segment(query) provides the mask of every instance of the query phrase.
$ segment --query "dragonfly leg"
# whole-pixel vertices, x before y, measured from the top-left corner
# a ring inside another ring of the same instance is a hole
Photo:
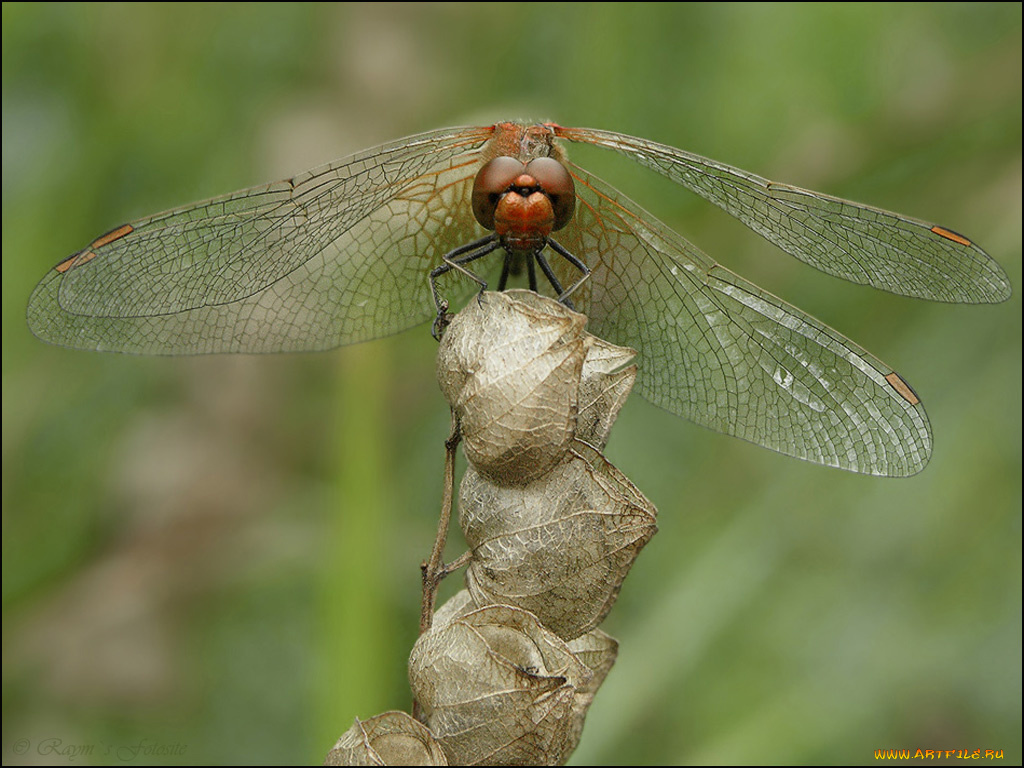
[[[432,335],[438,340],[448,322],[448,302],[440,297],[437,285],[437,278],[455,269],[481,285],[481,294],[487,287],[487,283],[463,266],[501,247],[500,240],[493,234],[456,248],[442,256],[442,263],[430,272],[429,277],[432,294],[437,312],[432,328]]]
[[[532,275],[534,266],[533,262],[536,260],[553,289],[555,293],[560,295],[563,293],[563,289],[559,281],[541,251],[538,249],[530,260],[530,270]],[[573,308],[571,304],[563,301],[570,309]],[[531,288],[536,291],[535,285]],[[558,301],[562,301],[560,297]]]
[[[547,238],[547,244],[557,253],[578,269],[581,273],[580,278],[566,289],[560,293],[558,300],[572,310],[573,306],[569,298],[591,275],[591,270],[577,257],[554,240]],[[547,276],[550,268],[538,255],[538,259]],[[557,283],[552,282],[557,291],[561,290]]]
[[[506,289],[507,282],[511,272],[512,257],[506,252],[503,264],[503,268],[497,289],[500,292]]]

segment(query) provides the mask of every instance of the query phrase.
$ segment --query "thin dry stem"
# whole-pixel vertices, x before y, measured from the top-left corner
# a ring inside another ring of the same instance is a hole
[[[468,551],[447,566],[443,561],[443,555],[450,523],[454,497],[454,470],[456,450],[461,439],[460,429],[457,417],[453,409],[451,416],[451,428],[449,437],[445,441],[446,452],[443,485],[443,493],[437,533],[429,560],[421,564],[422,580],[422,595],[420,625],[421,635],[431,627],[438,588],[442,579],[467,563],[471,555]],[[417,720],[422,720],[419,701],[413,700],[413,715]]]

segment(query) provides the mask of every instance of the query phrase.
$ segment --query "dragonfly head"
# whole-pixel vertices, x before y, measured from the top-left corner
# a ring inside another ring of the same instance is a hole
[[[486,163],[479,171],[474,181],[472,196],[473,214],[481,225],[507,239],[514,248],[529,248],[563,227],[570,221],[575,209],[575,191],[572,178],[564,166],[553,157],[540,157],[525,163],[510,156],[499,156]]]

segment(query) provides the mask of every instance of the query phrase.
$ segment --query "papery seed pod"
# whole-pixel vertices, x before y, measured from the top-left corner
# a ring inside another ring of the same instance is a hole
[[[637,367],[627,365],[636,355],[635,350],[615,345],[586,333],[590,340],[581,372],[578,401],[576,437],[600,449],[606,445],[611,428],[636,379]],[[522,290],[514,290],[505,292],[513,299],[545,312],[558,316],[576,314],[563,305],[533,292]]]
[[[455,619],[477,610],[481,607],[474,602],[468,590],[464,589],[458,592],[435,611],[432,622],[432,628],[442,628]]]
[[[430,629],[419,638],[409,659],[410,684],[430,727],[451,764],[476,765],[562,764],[575,747],[579,733],[574,716],[578,691],[588,690],[593,673],[571,652],[565,642],[544,628],[533,614],[508,606],[490,606],[451,620],[448,624]]]
[[[469,467],[460,485],[459,522],[473,555],[466,574],[466,584],[477,605],[511,604],[534,613],[548,629],[569,640],[597,626],[608,613],[637,554],[656,531],[656,509],[633,484],[593,447],[578,440],[573,442],[568,458],[546,474],[523,487],[513,488],[497,485]]]
[[[577,688],[574,695],[571,713],[570,742],[574,749],[581,737],[586,715],[597,691],[615,662],[618,650],[618,641],[598,628],[567,642],[565,646],[593,673],[589,682]],[[478,610],[468,590],[463,589],[444,603],[434,615],[433,628],[438,629],[446,626],[455,620]]]
[[[592,342],[588,350],[581,373],[578,405],[576,437],[602,450],[607,443],[610,431],[635,382],[638,366],[628,364],[635,356],[635,350],[611,344],[597,337],[592,337]]]
[[[619,642],[609,635],[598,629],[589,632],[567,643],[570,649],[593,673],[589,683],[578,690],[574,700],[572,724],[573,734],[572,740],[577,744],[581,736],[587,711],[602,683],[616,660]]]
[[[448,765],[444,752],[428,728],[404,712],[390,711],[362,721],[357,718],[352,727],[341,736],[324,761],[324,765],[333,766],[349,765],[356,766]]]
[[[459,419],[467,459],[496,483],[522,484],[544,473],[558,462],[575,433],[579,379],[590,338],[583,330],[587,318],[548,300],[557,310],[545,305],[533,306],[502,293],[484,293],[460,312],[445,331],[438,354],[438,376],[441,389]]]

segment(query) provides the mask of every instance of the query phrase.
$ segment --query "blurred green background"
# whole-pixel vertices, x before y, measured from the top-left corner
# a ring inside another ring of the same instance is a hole
[[[27,296],[48,268],[113,225],[166,208],[278,178],[372,145],[435,127],[522,117],[617,130],[682,147],[773,178],[936,221],[974,237],[1008,270],[1016,295],[998,307],[937,306],[842,283],[796,263],[705,202],[624,160],[596,151],[572,154],[734,270],[830,324],[897,368],[922,395],[935,429],[935,456],[925,472],[906,481],[860,477],[795,461],[669,417],[635,397],[620,417],[608,455],[660,508],[660,532],[641,556],[604,628],[621,640],[620,658],[592,710],[576,763],[868,763],[879,749],[1003,749],[1010,764],[1021,758],[1021,5],[509,5],[3,5],[3,763],[317,763],[354,718],[410,706],[404,660],[416,636],[420,561],[428,554],[438,507],[447,412],[433,379],[433,343],[424,327],[387,340],[318,355],[157,359],[70,352],[34,340],[23,322]]]

